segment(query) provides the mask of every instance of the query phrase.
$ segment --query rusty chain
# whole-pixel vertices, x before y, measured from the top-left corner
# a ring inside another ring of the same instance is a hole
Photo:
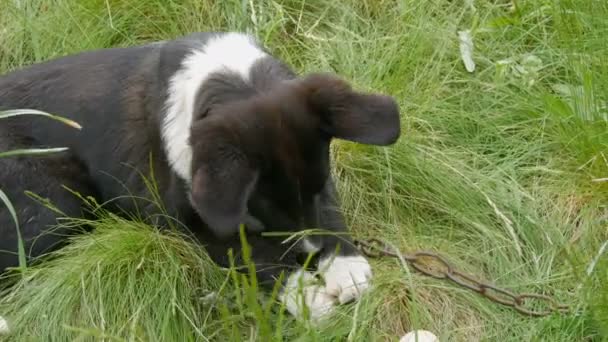
[[[447,279],[463,287],[478,293],[487,298],[497,303],[507,306],[512,307],[520,313],[531,316],[538,317],[546,316],[556,312],[564,313],[568,311],[567,305],[560,304],[553,298],[547,295],[532,293],[523,293],[519,294],[476,279],[469,275],[459,271],[443,257],[435,253],[428,251],[419,251],[409,254],[402,253],[376,238],[365,240],[355,240],[355,243],[361,252],[367,256],[372,258],[376,258],[386,256],[405,260],[416,270],[428,276],[438,279]],[[544,303],[545,309],[531,309],[526,301],[530,302],[537,301],[537,304]]]

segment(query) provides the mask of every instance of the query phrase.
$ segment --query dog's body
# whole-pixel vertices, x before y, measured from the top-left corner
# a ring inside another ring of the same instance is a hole
[[[259,235],[261,231],[296,231],[307,228],[318,228],[343,233],[347,230],[339,211],[329,171],[329,145],[332,137],[378,145],[391,145],[400,135],[398,107],[390,97],[354,92],[342,81],[328,75],[317,74],[301,78],[247,35],[233,33],[196,33],[179,39],[134,47],[99,50],[61,58],[31,66],[0,77],[0,109],[38,109],[69,118],[83,125],[80,131],[46,118],[26,116],[0,120],[0,151],[34,147],[69,147],[67,152],[45,156],[0,159],[0,189],[7,193],[16,208],[29,257],[35,257],[59,247],[65,239],[61,233],[34,238],[56,223],[56,214],[23,194],[26,189],[48,199],[68,216],[82,216],[82,202],[62,186],[94,198],[99,202],[111,201],[111,208],[128,213],[140,212],[145,217],[158,217],[158,207],[142,199],[151,197],[142,178],[152,167],[161,200],[169,216],[176,218],[204,244],[212,258],[222,265],[227,266],[227,249],[240,250],[238,225],[245,222],[254,263],[274,267],[258,267],[261,282],[270,286],[282,271],[287,271],[289,286],[297,277],[310,275],[297,267],[297,252],[319,252],[325,287],[310,286],[305,290],[306,302],[317,316],[327,311],[335,301],[345,302],[355,298],[367,287],[371,273],[368,263],[359,255],[346,236],[311,237],[301,240],[296,247]],[[8,211],[0,208],[0,251],[0,267],[18,266],[16,230]],[[292,298],[285,295],[289,310],[296,315],[300,312]],[[311,298],[310,294],[323,290],[320,297]]]

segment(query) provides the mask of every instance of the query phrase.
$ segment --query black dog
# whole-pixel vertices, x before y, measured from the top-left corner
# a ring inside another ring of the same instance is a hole
[[[318,228],[341,233],[346,232],[330,174],[330,142],[334,138],[375,145],[391,145],[400,136],[400,121],[397,103],[389,96],[356,92],[344,81],[327,73],[298,77],[288,66],[272,56],[251,37],[241,33],[193,33],[179,39],[126,48],[115,48],[81,53],[30,66],[0,77],[0,109],[37,109],[70,118],[84,127],[79,131],[49,119],[29,116],[0,120],[0,151],[36,147],[70,147],[67,152],[45,156],[0,159],[0,188],[7,193],[17,209],[28,256],[33,258],[58,248],[65,239],[62,231],[38,236],[57,223],[57,215],[23,194],[28,190],[48,199],[68,216],[82,215],[82,202],[63,186],[106,202],[123,212],[134,212],[136,208],[149,217],[158,214],[157,207],[133,198],[147,198],[148,192],[139,172],[148,172],[151,159],[157,185],[168,214],[182,222],[206,248],[219,265],[227,265],[226,249],[240,250],[239,225],[244,222],[261,283],[272,284],[281,271],[287,271],[286,290],[300,277],[309,278],[311,274],[297,267],[297,252],[319,252],[318,269],[325,282],[324,286],[310,285],[302,292],[314,318],[324,314],[337,302],[343,303],[357,298],[369,285],[371,270],[365,258],[358,253],[346,236],[312,236],[299,241],[295,248],[276,239],[260,236],[262,231],[293,232],[309,228]],[[0,217],[0,268],[18,265],[15,229],[7,209],[1,208]],[[295,316],[301,313],[294,298],[284,291],[281,297]]]

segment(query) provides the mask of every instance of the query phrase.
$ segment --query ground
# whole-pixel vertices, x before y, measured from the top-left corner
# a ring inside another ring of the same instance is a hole
[[[295,321],[268,298],[259,299],[255,282],[245,277],[229,276],[209,266],[205,253],[179,236],[160,235],[148,227],[110,217],[97,223],[98,232],[79,240],[46,267],[28,269],[17,287],[5,294],[0,303],[1,313],[16,325],[12,340],[110,340],[121,341],[260,340],[308,340],[394,341],[411,329],[431,330],[444,341],[602,341],[608,336],[608,251],[601,254],[608,238],[608,91],[608,2],[602,0],[462,1],[375,0],[309,1],[93,0],[2,0],[0,16],[0,71],[87,49],[127,45],[173,37],[197,30],[245,30],[257,35],[275,54],[292,64],[299,72],[334,71],[354,83],[357,88],[386,92],[397,98],[403,114],[402,137],[394,147],[378,148],[340,142],[334,145],[335,172],[348,221],[356,238],[380,237],[407,253],[421,249],[439,252],[463,270],[515,292],[544,292],[571,306],[571,312],[539,318],[525,316],[453,284],[416,273],[409,264],[388,258],[373,260],[374,289],[359,302],[345,305],[326,323],[318,327]],[[461,56],[459,32],[470,30],[474,70],[467,70]],[[221,292],[216,301],[202,300],[207,290]]]

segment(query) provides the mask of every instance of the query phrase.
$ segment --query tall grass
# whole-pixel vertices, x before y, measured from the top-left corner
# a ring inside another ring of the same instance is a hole
[[[95,221],[95,231],[89,235],[76,237],[68,247],[53,255],[42,264],[32,265],[25,271],[24,278],[16,283],[12,289],[4,293],[3,304],[3,314],[10,322],[11,336],[14,340],[65,341],[127,338],[131,340],[160,341],[172,340],[188,341],[204,335],[211,336],[215,333],[206,328],[207,321],[216,318],[203,300],[206,292],[219,288],[222,279],[218,269],[213,266],[202,249],[177,234],[161,233],[150,227],[131,221],[126,221],[108,214]],[[71,221],[80,224],[88,222]]]
[[[196,30],[238,29],[254,33],[276,54],[303,72],[323,70],[337,72],[361,88],[392,93],[398,100],[403,113],[403,138],[392,148],[377,148],[336,141],[332,150],[345,212],[353,233],[359,237],[381,236],[406,251],[422,248],[440,251],[463,269],[516,291],[534,291],[550,294],[571,305],[572,313],[541,318],[527,318],[451,284],[422,276],[394,260],[374,260],[374,289],[358,303],[342,306],[326,324],[315,328],[286,316],[269,295],[255,301],[237,294],[258,292],[238,277],[224,275],[227,289],[220,298],[233,298],[234,306],[192,304],[193,288],[222,289],[215,279],[198,247],[172,235],[166,236],[136,223],[101,220],[95,233],[81,237],[48,265],[40,268],[4,298],[0,310],[30,325],[15,336],[74,337],[74,326],[85,331],[101,331],[124,340],[334,340],[394,340],[408,330],[421,328],[433,331],[443,340],[581,341],[606,339],[608,297],[606,255],[598,252],[608,237],[606,197],[608,190],[608,127],[607,97],[608,3],[600,0],[460,1],[394,1],[346,0],[338,2],[277,0],[265,1],[199,1],[75,0],[6,1],[0,14],[0,71],[86,49],[128,45],[173,37]],[[470,29],[475,43],[476,72],[468,73],[460,60],[457,30]],[[142,258],[148,262],[147,272],[138,272],[136,267]],[[65,303],[49,314],[44,307],[58,305],[61,298]],[[96,240],[104,241],[103,247],[93,247]],[[168,295],[153,296],[159,288]]]

